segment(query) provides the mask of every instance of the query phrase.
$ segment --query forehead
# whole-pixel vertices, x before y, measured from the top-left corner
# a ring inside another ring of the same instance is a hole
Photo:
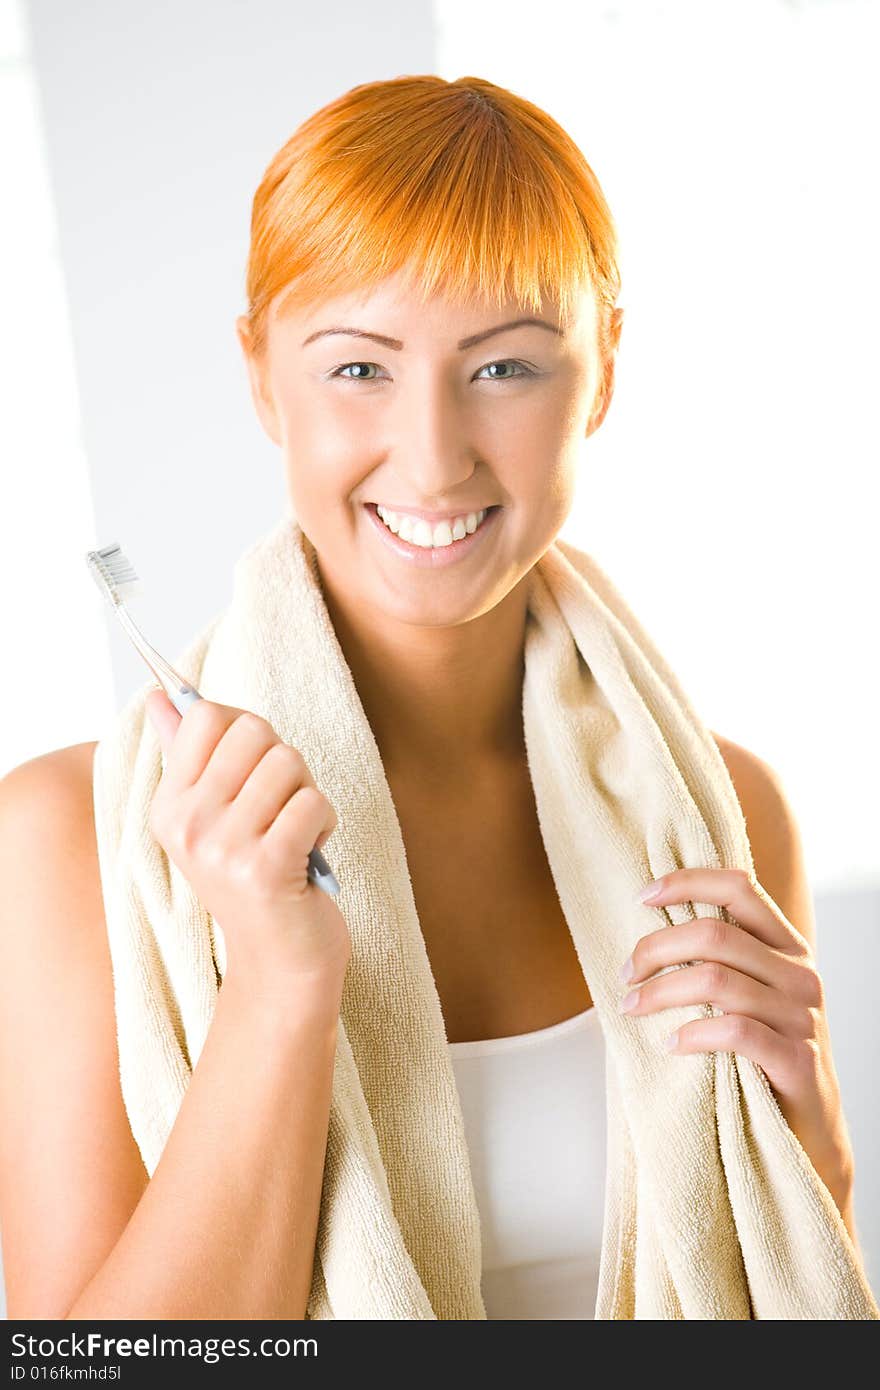
[[[347,326],[413,339],[426,333],[461,338],[499,324],[535,317],[563,328],[564,340],[579,343],[589,339],[596,329],[596,302],[592,287],[584,288],[578,296],[570,323],[561,325],[558,300],[551,292],[544,295],[537,309],[515,298],[502,301],[482,296],[455,297],[441,292],[425,298],[400,271],[374,284],[300,303],[290,291],[280,293],[269,320],[276,323],[286,339],[299,334],[298,342],[325,328]],[[561,339],[547,335],[548,344]]]

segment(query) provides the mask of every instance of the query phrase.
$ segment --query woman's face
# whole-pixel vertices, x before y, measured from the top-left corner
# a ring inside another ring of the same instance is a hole
[[[266,351],[260,363],[251,356],[245,317],[236,325],[249,370],[255,407],[270,438],[282,448],[293,513],[316,550],[322,577],[338,600],[400,622],[428,626],[458,624],[488,611],[505,597],[551,545],[571,509],[582,440],[602,422],[613,390],[613,357],[603,373],[597,345],[595,300],[585,293],[575,325],[562,337],[552,309],[537,315],[549,328],[533,323],[489,331],[532,316],[515,304],[503,308],[436,298],[424,305],[403,293],[395,276],[370,294],[338,297],[270,319]],[[414,534],[435,543],[427,548],[400,539],[377,518],[376,505],[416,523],[423,512],[431,526]],[[497,508],[473,531],[473,513]],[[446,518],[451,530],[434,533],[434,522]],[[440,545],[451,534],[458,544]]]

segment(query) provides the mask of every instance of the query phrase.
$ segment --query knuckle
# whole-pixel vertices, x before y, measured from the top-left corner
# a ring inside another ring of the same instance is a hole
[[[203,821],[195,804],[181,799],[172,820],[171,833],[175,847],[185,855],[193,856],[201,850],[203,837]]]
[[[267,729],[271,729],[271,727],[263,717],[250,710],[246,710],[239,714],[234,722],[239,728],[243,728],[246,732],[263,735]]]
[[[723,1016],[724,1027],[722,1030],[726,1043],[735,1050],[739,1046],[743,1046],[747,1044],[752,1034],[751,1020],[743,1015],[729,1014]]]
[[[172,833],[172,843],[179,853],[186,856],[193,857],[201,849],[199,827],[195,817],[188,816],[175,821]]]
[[[804,1038],[793,1041],[794,1060],[800,1074],[807,1080],[815,1079],[819,1073],[821,1060],[818,1042],[815,1038]]]
[[[823,980],[817,969],[812,964],[804,967],[804,991],[807,1004],[812,1008],[825,1009],[825,989]]]
[[[302,787],[296,794],[296,801],[301,813],[305,813],[311,819],[325,819],[327,808],[329,804],[325,795],[320,789],[310,784]]]
[[[302,754],[286,743],[280,742],[272,746],[263,757],[269,759],[269,767],[273,775],[291,795],[303,788],[312,785],[312,779]]]
[[[296,749],[282,741],[275,744],[268,750],[266,756],[270,756],[281,768],[299,771],[305,767],[304,759]]]
[[[701,967],[702,978],[709,993],[717,993],[723,991],[728,979],[728,969],[720,963],[712,961],[705,964]]]
[[[797,1017],[797,1022],[799,1031],[805,1040],[810,1040],[815,1039],[818,1035],[817,1021],[813,1010],[808,1007],[803,1007],[798,1010]]]
[[[229,857],[226,847],[218,836],[213,834],[208,834],[201,837],[198,842],[198,853],[201,866],[209,871],[214,871],[227,868]]]
[[[729,941],[729,935],[730,929],[727,923],[717,917],[716,919],[707,919],[701,933],[703,944],[709,954],[722,949],[726,947]]]
[[[328,803],[324,794],[319,788],[310,785],[302,788],[298,795],[307,807],[310,813],[314,811],[323,813]]]
[[[226,867],[230,882],[236,887],[249,891],[253,890],[260,885],[260,870],[256,859],[253,853],[238,853],[230,854],[226,858]]]

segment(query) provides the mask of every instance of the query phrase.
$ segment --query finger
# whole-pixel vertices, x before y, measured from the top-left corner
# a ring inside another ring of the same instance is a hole
[[[177,734],[168,751],[163,780],[169,791],[178,792],[191,788],[198,780],[218,743],[241,710],[201,698],[185,708]]]
[[[225,729],[213,750],[198,780],[199,792],[214,805],[233,802],[241,792],[255,768],[270,749],[279,744],[279,739],[269,723],[252,711],[239,711],[236,718]]]
[[[806,944],[803,937],[792,925],[761,886],[740,869],[698,869],[677,870],[659,879],[661,890],[648,904],[652,908],[678,903],[709,904],[725,907],[739,924],[769,946],[788,951],[804,950]]]
[[[659,970],[675,965],[699,961],[715,961],[742,971],[764,984],[777,987],[798,997],[802,991],[799,987],[802,973],[794,959],[761,941],[737,924],[731,924],[719,918],[697,918],[685,923],[661,928],[647,934],[638,941],[631,955],[632,972],[625,983],[631,987],[647,979]]]
[[[635,999],[625,1011],[634,1016],[647,1014],[682,1005],[709,1003],[730,1013],[748,1015],[791,1038],[803,1038],[815,1034],[813,1016],[808,1007],[797,1002],[777,989],[758,982],[749,975],[717,962],[704,962],[667,973],[641,986],[635,993]]]
[[[181,721],[181,716],[162,687],[149,690],[145,699],[145,712],[157,734],[163,755],[167,755]]]
[[[270,862],[288,870],[300,867],[305,886],[308,865],[308,856],[321,834],[327,835],[335,828],[336,816],[326,797],[314,785],[298,790],[282,808],[262,838],[262,850]]]
[[[294,748],[279,741],[266,751],[251,772],[229,809],[231,838],[265,833],[292,796],[304,786],[315,787],[315,782],[302,754]]]
[[[669,1050],[677,1054],[724,1051],[737,1053],[748,1058],[763,1068],[770,1083],[780,1096],[795,1098],[805,1084],[805,1075],[809,1074],[810,1044],[784,1037],[767,1025],[753,1018],[735,1014],[726,1014],[720,1018],[694,1020],[683,1025],[674,1034],[675,1044]]]

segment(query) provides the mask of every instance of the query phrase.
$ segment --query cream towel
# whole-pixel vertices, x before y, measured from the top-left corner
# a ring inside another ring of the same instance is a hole
[[[880,1314],[837,1207],[784,1119],[762,1070],[732,1053],[667,1055],[661,1042],[675,1026],[713,1012],[710,1005],[682,1007],[635,1019],[618,1014],[620,966],[637,941],[664,919],[634,899],[646,881],[681,867],[753,867],[744,820],[721,755],[673,675],[594,560],[559,539],[530,573],[523,698],[524,731],[540,826],[557,891],[606,1038],[608,1138],[605,1220],[596,1314],[597,1319],[876,1319]],[[289,513],[236,564],[232,601],[172,664],[208,698],[258,712],[299,751],[339,816],[325,853],[342,887],[338,901],[354,942],[342,1003],[314,1277],[307,1316],[316,1319],[483,1319],[480,1231],[460,1108],[438,996],[417,915],[401,832],[378,749],[326,609],[312,545]],[[149,810],[163,767],[158,739],[143,710],[147,684],[132,696],[96,750],[94,782],[96,826],[114,980],[122,1088],[131,1128],[152,1176],[204,1043],[226,966],[222,932],[149,832]],[[725,914],[713,905],[695,903],[666,909],[667,922]]]

